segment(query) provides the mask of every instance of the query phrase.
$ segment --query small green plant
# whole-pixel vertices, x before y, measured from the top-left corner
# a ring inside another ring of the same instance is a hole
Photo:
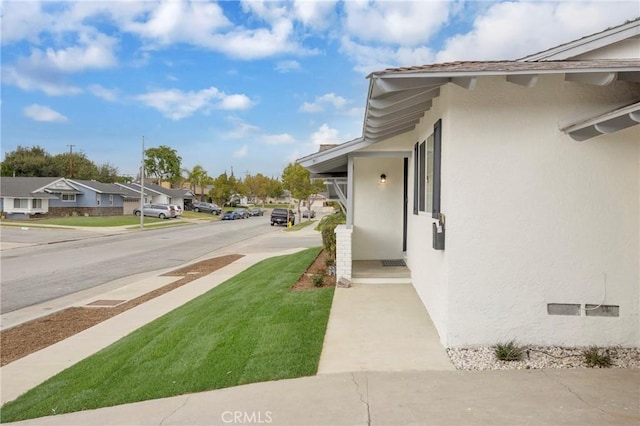
[[[608,350],[601,351],[599,347],[595,346],[591,346],[582,352],[587,367],[592,368],[606,368],[611,367],[612,363],[611,356]]]
[[[521,361],[523,354],[523,348],[518,345],[514,340],[504,343],[499,343],[494,346],[494,352],[497,359],[503,361]]]
[[[325,278],[326,272],[325,270],[321,270],[317,272],[312,276],[312,282],[315,287],[320,287],[324,285]]]

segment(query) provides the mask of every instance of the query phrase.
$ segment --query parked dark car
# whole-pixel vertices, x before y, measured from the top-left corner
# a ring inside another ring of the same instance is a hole
[[[274,226],[275,224],[284,225],[291,223],[291,225],[295,225],[295,215],[293,211],[287,209],[277,208],[272,211],[270,219],[271,226]]]
[[[162,219],[168,219],[176,216],[175,210],[171,208],[171,206],[163,204],[145,204],[143,207],[144,216],[155,217]],[[136,208],[133,212],[135,216],[140,216],[140,208]]]
[[[242,219],[249,218],[249,212],[244,208],[240,208],[235,210],[234,211],[238,217]]]
[[[194,212],[201,212],[214,214],[219,215],[221,214],[222,210],[220,207],[213,203],[199,202],[194,202],[192,206]]]
[[[221,220],[234,220],[239,218],[236,213],[235,211],[226,211],[222,216]]]
[[[302,217],[305,218],[313,218],[316,216],[316,212],[313,210],[304,210],[302,213]]]
[[[264,214],[264,210],[261,208],[252,208],[248,211],[250,217],[251,216],[263,216]]]

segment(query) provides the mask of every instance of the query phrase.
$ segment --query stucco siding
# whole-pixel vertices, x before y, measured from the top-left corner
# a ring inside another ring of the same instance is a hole
[[[606,344],[638,345],[640,341],[638,327],[638,294],[640,251],[638,237],[640,224],[638,163],[640,134],[637,127],[584,142],[576,142],[558,130],[560,120],[632,97],[631,86],[623,84],[605,89],[565,82],[558,76],[541,77],[534,90],[506,83],[500,78],[479,79],[474,92],[448,85],[447,90],[451,101],[449,135],[445,140],[443,131],[443,172],[447,178],[443,183],[443,212],[447,219],[446,256],[448,283],[447,345],[491,344],[514,338],[526,343],[575,345]],[[583,309],[580,316],[550,316],[547,312],[547,303],[606,304],[621,306],[618,318],[586,317]]]
[[[427,309],[443,343],[446,343],[449,307],[448,296],[448,250],[441,251],[432,249],[432,225],[434,221],[428,213],[413,214],[414,195],[414,158],[409,160],[409,186],[407,260],[407,265],[411,271],[412,281],[418,295]],[[438,119],[442,119],[442,160],[443,164],[447,161],[452,131],[447,110],[448,97],[445,89],[439,97],[434,100],[433,107],[427,112],[418,125],[414,134],[406,135],[411,147],[417,142],[423,142],[433,131],[433,126]],[[450,168],[442,168],[442,187],[443,191],[441,199],[442,212],[448,212],[448,205],[447,192]]]
[[[378,158],[364,157],[354,159],[354,209],[353,260],[384,259],[396,259],[402,257],[403,192],[403,158]],[[380,183],[380,176],[383,172],[387,177],[386,183]]]

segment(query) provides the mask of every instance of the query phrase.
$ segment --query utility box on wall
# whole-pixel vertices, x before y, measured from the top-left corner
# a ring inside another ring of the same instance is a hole
[[[438,250],[445,250],[445,229],[444,225],[440,225],[436,223],[432,223],[433,235],[433,249]]]

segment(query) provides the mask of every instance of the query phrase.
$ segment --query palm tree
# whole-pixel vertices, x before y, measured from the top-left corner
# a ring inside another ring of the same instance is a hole
[[[186,175],[185,179],[189,182],[189,186],[191,190],[195,196],[198,186],[201,190],[201,198],[202,196],[204,186],[209,179],[208,175],[206,171],[201,165],[195,165],[191,170],[187,169],[183,169],[183,171]]]

